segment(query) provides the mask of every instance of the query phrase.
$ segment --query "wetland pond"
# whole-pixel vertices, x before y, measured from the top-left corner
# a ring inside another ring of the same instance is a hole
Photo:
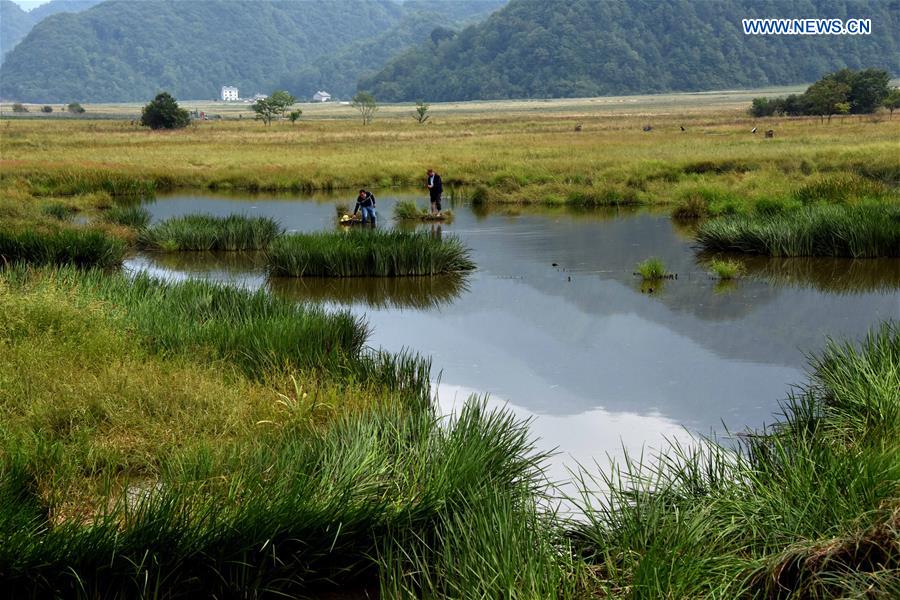
[[[407,349],[432,357],[440,408],[448,413],[472,394],[489,394],[489,403],[508,406],[518,416],[532,418],[531,430],[541,450],[557,449],[548,474],[561,481],[576,464],[608,466],[608,458],[665,448],[668,440],[757,428],[773,421],[792,386],[806,381],[806,355],[822,348],[827,336],[856,341],[881,320],[900,318],[900,260],[742,259],[747,275],[731,283],[712,279],[692,243],[691,230],[672,221],[666,213],[643,210],[572,211],[560,208],[497,208],[483,211],[457,203],[453,223],[415,225],[437,235],[457,235],[470,249],[478,270],[463,277],[267,280],[258,258],[248,254],[139,254],[127,260],[126,267],[171,279],[203,277],[339,307],[364,315],[373,332],[368,344],[392,351]],[[155,222],[179,214],[273,216],[288,232],[335,229],[335,204],[353,205],[352,190],[339,197],[299,198],[182,193],[158,197],[146,205]],[[645,286],[633,273],[637,262],[656,255],[679,278]],[[427,207],[425,197],[382,190],[378,195],[379,228],[394,227],[392,209],[397,200],[412,199]]]

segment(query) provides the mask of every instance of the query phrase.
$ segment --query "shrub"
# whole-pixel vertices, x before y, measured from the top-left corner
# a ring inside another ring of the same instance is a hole
[[[15,112],[21,113],[25,112],[29,112],[27,107],[26,107],[21,103],[16,102],[12,106],[12,110]]]
[[[41,107],[41,112],[44,113],[52,113],[53,111],[53,107],[49,105],[45,105]]]
[[[156,96],[154,100],[147,104],[143,109],[140,124],[155,129],[169,129],[182,128],[188,125],[190,121],[190,117],[188,111],[180,108],[174,98],[166,92],[162,92]]]
[[[82,114],[86,112],[80,103],[75,102],[67,104],[67,112],[75,114]]]

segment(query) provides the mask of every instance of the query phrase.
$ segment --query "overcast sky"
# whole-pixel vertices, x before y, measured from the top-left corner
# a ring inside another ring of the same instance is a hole
[[[29,11],[34,8],[46,3],[50,0],[11,0],[17,4],[25,10]]]

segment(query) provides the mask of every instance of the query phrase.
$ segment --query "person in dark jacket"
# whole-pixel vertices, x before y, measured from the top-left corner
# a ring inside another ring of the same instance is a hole
[[[428,188],[431,202],[431,213],[441,216],[442,184],[441,176],[432,169],[428,169],[427,174],[426,187]]]
[[[362,223],[366,224],[370,218],[373,227],[376,223],[375,198],[373,194],[362,188],[359,192],[353,214],[356,215],[361,209]]]

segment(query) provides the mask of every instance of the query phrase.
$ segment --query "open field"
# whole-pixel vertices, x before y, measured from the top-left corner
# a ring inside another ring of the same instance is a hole
[[[291,191],[417,184],[431,165],[443,174],[448,191],[477,205],[535,203],[547,207],[641,204],[667,206],[682,217],[740,219],[750,226],[810,211],[835,213],[813,241],[829,237],[829,225],[858,210],[895,211],[898,204],[900,123],[881,116],[821,122],[817,119],[749,119],[743,93],[659,97],[435,106],[435,121],[420,127],[399,107],[389,107],[367,128],[335,106],[310,107],[308,120],[264,126],[248,119],[209,121],[174,132],[146,132],[126,120],[12,119],[0,121],[0,536],[0,576],[6,593],[20,597],[182,597],[195,592],[219,597],[317,594],[322,590],[389,598],[569,598],[896,597],[900,590],[900,325],[888,322],[857,347],[834,342],[810,362],[810,380],[789,399],[776,426],[721,443],[697,440],[690,448],[668,447],[654,461],[627,461],[612,472],[584,469],[571,499],[583,517],[573,521],[551,509],[560,493],[546,478],[547,455],[537,451],[527,427],[504,410],[490,413],[476,397],[452,420],[435,415],[427,358],[369,350],[367,324],[349,312],[296,304],[289,298],[304,282],[272,280],[273,295],[199,282],[169,283],[84,267],[115,262],[147,236],[149,215],[134,204],[138,198],[176,187]],[[275,238],[267,259],[280,250],[285,273],[299,275],[313,253],[320,272],[337,265],[345,276],[360,265],[360,241],[376,239],[363,231]],[[263,248],[279,228],[272,222],[214,243],[193,243],[196,223],[159,237],[165,262],[179,260],[178,247]],[[439,304],[465,286],[463,279],[385,284],[389,302]],[[323,301],[369,294],[350,280],[317,291]],[[772,267],[745,261],[717,265],[721,278]],[[820,276],[799,261],[779,276],[797,282]],[[452,272],[471,268],[465,249],[450,244]],[[896,228],[866,213],[890,250]],[[823,279],[840,289],[844,264]],[[646,264],[648,277],[666,276],[665,264]],[[778,248],[793,234],[785,228],[771,238]],[[749,131],[775,129],[773,140]],[[849,223],[841,241],[861,230]],[[396,236],[399,244],[418,243],[412,236]]]

